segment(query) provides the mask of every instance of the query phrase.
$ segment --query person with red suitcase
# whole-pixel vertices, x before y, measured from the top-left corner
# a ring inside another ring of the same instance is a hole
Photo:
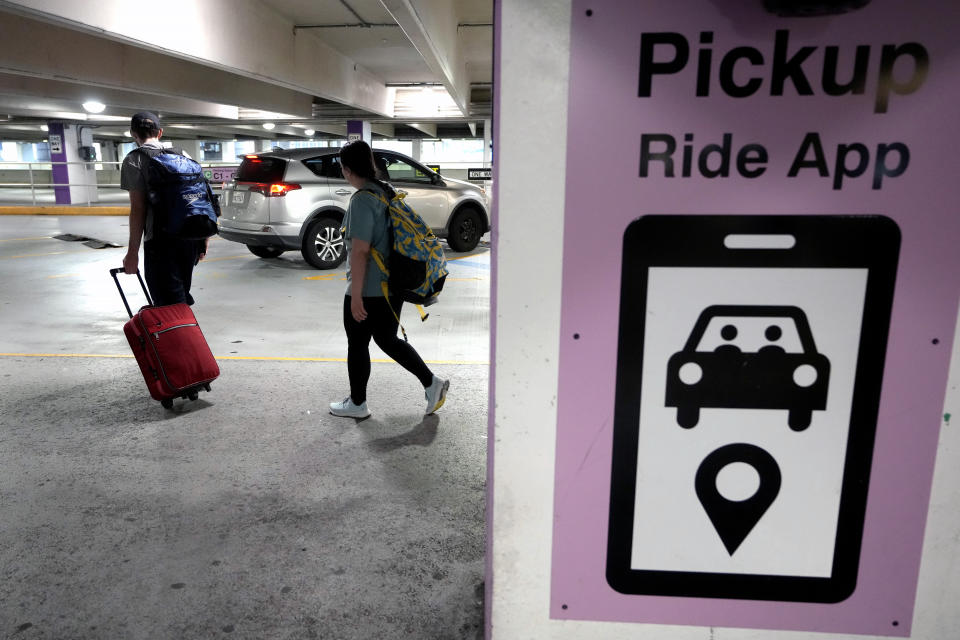
[[[127,155],[121,166],[121,188],[128,191],[131,205],[129,220],[130,244],[121,269],[110,269],[130,318],[123,329],[152,397],[169,409],[177,397],[196,400],[200,389],[210,390],[210,383],[219,376],[219,368],[190,307],[195,302],[190,293],[193,268],[205,256],[210,236],[217,233],[218,203],[198,164],[180,150],[164,148],[159,140],[162,134],[159,117],[149,111],[133,115],[130,130],[139,147]],[[136,274],[149,304],[133,314],[117,278],[118,273]],[[146,285],[139,273],[139,250],[143,239]]]

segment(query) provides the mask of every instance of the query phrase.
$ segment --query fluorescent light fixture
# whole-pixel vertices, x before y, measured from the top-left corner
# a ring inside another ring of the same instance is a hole
[[[275,128],[275,124],[271,122],[266,122],[262,124],[262,127],[267,130],[272,130]]]
[[[131,133],[128,129],[127,131],[125,131],[123,135],[128,138],[132,137]]]
[[[314,129],[306,129],[304,132],[306,136],[311,137],[316,133]]]
[[[44,124],[42,124],[41,126],[40,124],[40,129],[45,132],[47,132],[49,129],[48,125]]]
[[[106,105],[100,102],[91,100],[86,102],[82,103],[82,106],[87,112],[96,114],[100,113],[104,111]]]

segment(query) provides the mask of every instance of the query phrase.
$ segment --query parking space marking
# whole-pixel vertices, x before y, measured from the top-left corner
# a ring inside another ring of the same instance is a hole
[[[282,361],[305,362],[332,362],[345,363],[347,358],[299,357],[257,356],[214,356],[216,360],[257,361]],[[0,357],[45,358],[133,358],[133,354],[78,354],[56,353],[0,353]],[[438,365],[481,366],[490,366],[488,361],[429,360],[428,360],[424,360],[425,364]],[[371,359],[371,363],[385,364],[396,363],[391,359]]]
[[[336,279],[339,274],[333,273],[335,274],[325,274],[310,276],[303,277],[304,280],[313,280],[332,281]],[[346,281],[346,276],[340,276],[338,280]]]
[[[48,279],[79,276],[82,274],[72,273],[68,273],[66,274],[60,274],[47,276]]]
[[[0,239],[0,242],[27,241],[32,240],[51,239],[53,236],[39,236],[37,237],[11,238],[7,239]]]

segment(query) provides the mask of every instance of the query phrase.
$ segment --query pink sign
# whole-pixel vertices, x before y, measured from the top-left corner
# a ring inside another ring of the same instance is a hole
[[[951,122],[960,96],[959,12],[932,0],[909,4],[878,0],[843,15],[786,17],[766,12],[762,2],[625,3],[575,0],[573,5],[551,606],[552,618],[909,636],[960,285],[960,223]]]
[[[211,167],[204,170],[204,173],[207,180],[213,183],[231,182],[239,168],[238,166],[230,166],[228,167]]]

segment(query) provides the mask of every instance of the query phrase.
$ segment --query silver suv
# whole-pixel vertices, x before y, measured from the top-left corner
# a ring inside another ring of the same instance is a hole
[[[222,210],[219,235],[225,239],[245,244],[254,255],[265,258],[277,257],[285,251],[299,249],[307,262],[318,269],[334,268],[345,260],[345,251],[341,228],[348,201],[355,190],[343,179],[337,148],[312,148],[268,152],[245,156],[233,180],[226,185],[220,199]],[[446,178],[404,155],[390,151],[373,149],[380,178],[389,181],[440,238],[446,238],[451,250],[471,251],[490,228],[487,195],[482,188],[467,182]]]

